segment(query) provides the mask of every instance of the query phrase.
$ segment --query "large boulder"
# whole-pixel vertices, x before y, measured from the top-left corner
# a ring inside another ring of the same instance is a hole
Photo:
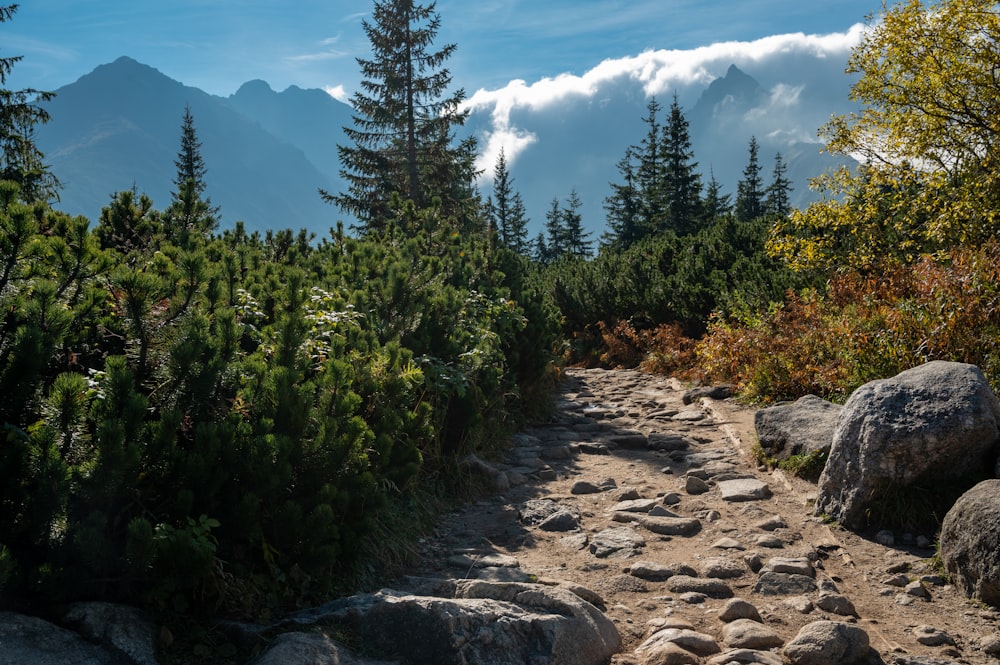
[[[870,645],[869,637],[864,630],[851,624],[821,620],[806,625],[799,632],[784,648],[782,652],[787,662],[793,665],[850,665],[867,661],[869,657]]]
[[[1000,480],[994,479],[981,482],[963,495],[946,514],[940,533],[940,556],[951,577],[952,582],[970,596],[1000,608]]]
[[[554,665],[598,665],[606,662],[620,648],[621,638],[613,623],[596,607],[566,588],[524,583],[501,583],[476,580],[427,581],[417,594],[390,590],[350,597],[291,617],[284,625],[300,629],[304,626],[341,623],[357,634],[367,653],[379,658],[413,663],[515,665],[538,662]]]
[[[779,460],[787,460],[789,457],[814,453],[828,453],[831,447],[836,426],[843,407],[813,395],[807,395],[794,402],[758,410],[755,415],[755,426],[760,446],[768,457]]]
[[[969,364],[935,361],[903,372],[890,379],[873,381],[857,389],[846,403],[837,424],[828,461],[820,478],[816,513],[829,515],[852,529],[866,526],[866,509],[885,497],[887,490],[899,491],[923,481],[934,484],[967,482],[969,487],[977,480],[992,475],[996,458],[995,446],[1000,435],[1000,404],[979,368]]]
[[[37,618],[2,611],[0,615],[0,665],[63,665],[67,663],[78,663],[90,665],[120,665],[133,662],[122,658],[122,654],[114,653],[87,641],[78,634]]]

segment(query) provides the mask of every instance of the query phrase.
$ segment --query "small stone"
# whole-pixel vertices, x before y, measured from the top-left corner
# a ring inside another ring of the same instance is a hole
[[[662,505],[657,505],[649,510],[648,515],[652,517],[672,517],[676,518],[681,516],[668,510]]]
[[[698,592],[686,592],[679,595],[678,597],[680,601],[690,605],[701,604],[707,601],[708,597],[706,594]]]
[[[735,539],[728,537],[724,537],[714,542],[711,546],[713,548],[720,549],[743,550],[746,548]]]
[[[612,556],[624,557],[635,556],[645,544],[644,538],[629,527],[618,527],[606,529],[594,535],[589,546],[590,552],[600,559]]]
[[[788,662],[792,665],[844,665],[858,663],[867,658],[870,647],[869,637],[863,629],[846,623],[827,621],[816,621],[803,627],[796,636],[784,648],[782,652]]]
[[[712,658],[708,661],[708,665],[730,665],[734,664],[745,665],[783,665],[782,659],[777,655],[769,651],[762,651],[746,649],[734,649],[723,652],[719,655]]]
[[[564,509],[559,510],[538,524],[539,529],[550,532],[563,532],[572,531],[580,527],[580,522],[577,516]]]
[[[586,548],[589,540],[587,535],[582,533],[564,537],[559,540],[560,545],[565,548],[574,551],[579,551]]]
[[[815,577],[815,570],[809,559],[804,557],[789,558],[785,557],[774,557],[769,559],[763,569],[763,572],[786,573]]]
[[[890,564],[884,568],[884,572],[891,575],[908,572],[910,569],[910,562],[905,560],[900,560]]]
[[[661,497],[661,502],[665,505],[675,505],[681,503],[681,498],[679,494],[675,492],[670,492]]]
[[[771,549],[780,549],[784,547],[784,543],[780,537],[768,534],[758,536],[754,541],[756,545]]]
[[[645,649],[642,653],[642,665],[697,665],[700,661],[698,656],[674,643],[668,642]]]
[[[537,475],[540,480],[549,481],[554,481],[558,479],[558,476],[554,469],[548,467],[538,470]]]
[[[712,636],[691,630],[669,628],[656,632],[636,649],[636,653],[641,655],[646,652],[663,643],[673,643],[699,656],[708,656],[721,652],[717,642]]]
[[[626,488],[621,488],[616,497],[616,500],[620,502],[637,500],[641,498],[641,496],[637,489],[633,487],[624,487]]]
[[[592,482],[584,480],[576,481],[571,488],[571,494],[577,495],[596,494],[605,491]]]
[[[766,531],[773,531],[780,528],[787,528],[787,525],[781,516],[775,515],[755,524],[755,528]]]
[[[858,616],[855,608],[852,602],[845,596],[833,593],[826,593],[820,595],[815,604],[822,610],[831,613],[844,616]]]
[[[731,648],[743,648],[759,650],[765,650],[783,645],[783,641],[776,631],[758,622],[748,619],[737,619],[723,627],[722,634],[722,640],[725,645]]]
[[[895,604],[903,606],[907,606],[913,604],[916,600],[914,596],[905,594],[906,593],[900,593],[895,596],[894,601]]]
[[[933,543],[930,539],[923,535],[917,536],[916,543],[917,547],[922,549],[926,549],[932,547]]]
[[[569,446],[563,445],[543,448],[540,453],[540,457],[543,459],[552,460],[567,460],[572,458],[572,453]]]
[[[905,587],[910,581],[909,577],[903,573],[899,573],[888,578],[882,581],[883,584],[896,587]]]
[[[660,535],[690,536],[698,532],[701,528],[701,523],[697,518],[675,517],[643,516],[637,522],[644,528]]]
[[[947,580],[941,576],[934,574],[929,575],[924,575],[920,577],[918,581],[928,585],[941,587],[947,585]]]
[[[693,592],[704,593],[710,597],[720,599],[733,597],[732,589],[726,584],[717,579],[701,578],[682,575],[677,575],[670,578],[667,582],[669,591],[676,593]]]
[[[894,535],[892,531],[886,530],[882,530],[877,533],[875,537],[876,542],[882,545],[886,546],[890,546],[894,545],[895,541]]]
[[[928,600],[930,600],[930,594],[925,587],[920,581],[915,581],[906,585],[904,588],[905,593],[911,596]]]
[[[816,608],[813,603],[807,596],[793,596],[784,600],[784,604],[793,610],[802,614],[808,614]]]
[[[650,433],[648,436],[648,447],[652,450],[656,450],[666,452],[681,451],[688,450],[692,445],[692,440],[685,436],[674,433]]]
[[[703,573],[705,577],[710,578],[727,579],[741,577],[747,570],[743,564],[729,559],[717,557],[713,557],[705,560],[702,566]]]
[[[1000,655],[1000,633],[995,633],[991,635],[983,636],[979,641],[979,645],[983,652],[989,655],[996,656]]]
[[[695,476],[688,474],[686,478],[684,491],[691,495],[698,495],[706,493],[710,490],[710,486],[703,480]]]
[[[718,618],[722,621],[726,623],[740,619],[747,619],[763,623],[763,621],[756,607],[744,599],[738,598],[732,598],[725,603],[719,611]]]
[[[765,500],[772,496],[771,490],[767,484],[761,481],[754,479],[737,479],[718,482],[718,486],[723,500],[731,502],[741,502]]]
[[[626,570],[629,574],[644,580],[655,582],[662,582],[676,575],[684,575],[692,577],[697,577],[697,573],[692,567],[682,564],[662,564],[646,561],[638,561],[630,565]]]
[[[955,645],[954,640],[944,631],[928,625],[922,625],[915,627],[912,631],[914,636],[919,643],[926,646],[930,646]]]
[[[800,595],[816,591],[816,585],[812,578],[799,574],[772,572],[765,572],[758,580],[754,587],[754,592],[766,595]]]
[[[619,512],[647,513],[659,502],[655,499],[637,499],[625,500],[620,501],[609,510]]]
[[[702,411],[688,410],[690,411],[683,411],[673,416],[671,420],[682,422],[696,422],[704,420],[706,418],[706,414]]]
[[[761,556],[756,552],[748,552],[744,557],[744,561],[749,569],[755,574],[760,572],[764,566]]]

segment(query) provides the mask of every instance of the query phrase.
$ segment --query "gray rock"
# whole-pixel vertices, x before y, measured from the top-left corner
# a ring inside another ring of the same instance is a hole
[[[783,601],[786,606],[802,614],[809,614],[816,608],[809,598],[805,596],[792,596]]]
[[[748,619],[737,619],[723,626],[722,635],[722,641],[728,648],[741,648],[759,650],[764,650],[780,646],[784,642],[777,632],[761,623]]]
[[[66,622],[72,626],[83,636],[89,640],[102,645],[110,651],[119,653],[135,665],[157,665],[156,649],[157,639],[157,631],[153,623],[145,613],[135,608],[111,603],[99,602],[82,602],[71,605],[65,617]]]
[[[709,597],[705,593],[693,592],[687,592],[681,593],[677,599],[686,604],[693,605],[705,603]]]
[[[681,516],[667,509],[662,505],[657,505],[649,510],[648,515],[655,517],[671,517],[676,518]]]
[[[954,639],[944,631],[928,625],[921,625],[913,628],[912,632],[916,640],[922,645],[929,646],[955,645]]]
[[[717,579],[701,578],[684,575],[676,575],[667,580],[668,589],[672,592],[677,593],[691,592],[702,593],[712,598],[721,599],[730,598],[734,595],[730,586],[723,582]]]
[[[440,581],[434,595],[415,595],[389,590],[342,599],[316,609],[294,615],[291,619],[297,626],[322,625],[350,620],[367,652],[378,658],[394,661],[404,655],[407,661],[457,665],[474,662],[502,665],[519,665],[544,659],[548,663],[567,665],[600,665],[620,648],[621,638],[613,623],[593,605],[565,588],[530,584],[484,582],[476,580]]]
[[[850,529],[866,526],[866,509],[884,496],[885,486],[897,492],[930,477],[936,483],[954,481],[958,483],[992,474],[996,460],[995,445],[1000,435],[1000,403],[980,370],[971,364],[935,361],[901,373],[894,378],[870,382],[859,388],[850,396],[838,421],[829,458],[820,479],[816,513],[831,516]]]
[[[747,572],[747,568],[743,563],[720,557],[713,557],[705,560],[702,566],[703,575],[708,578],[728,579],[740,577]]]
[[[981,650],[985,653],[995,656],[1000,655],[1000,633],[994,633],[989,635],[984,636],[979,639],[978,644]]]
[[[701,528],[701,521],[695,518],[675,517],[665,517],[648,515],[640,517],[638,521],[641,527],[660,535],[667,535],[690,536],[698,532]]]
[[[556,446],[550,446],[543,448],[540,452],[540,458],[548,460],[567,460],[572,458],[572,452],[569,446],[565,445],[558,445]]]
[[[690,473],[688,473],[685,479],[685,491],[691,495],[697,495],[707,493],[711,488],[705,481]]]
[[[659,582],[664,581],[676,575],[683,575],[693,577],[697,577],[697,571],[691,567],[683,564],[662,564],[646,561],[639,561],[631,564],[626,571],[631,575],[648,581]]]
[[[875,541],[882,545],[890,547],[894,545],[895,539],[893,532],[890,530],[884,529],[875,534]]]
[[[636,649],[636,653],[642,655],[651,651],[660,645],[667,643],[672,643],[694,654],[701,656],[707,656],[721,652],[718,643],[712,636],[688,629],[666,628],[655,633],[648,638]]]
[[[694,443],[692,439],[677,433],[650,433],[648,436],[648,447],[652,450],[656,450],[665,452],[682,451],[688,450]]]
[[[997,555],[1000,550],[1000,480],[992,479],[980,483],[960,497],[946,515],[942,524],[939,541],[940,557],[954,584],[968,596],[995,606],[1000,606],[1000,559]]]
[[[549,499],[532,499],[523,503],[518,513],[520,522],[529,526],[539,524],[561,510],[563,508],[556,502]]]
[[[278,636],[258,658],[252,661],[252,665],[377,665],[385,662],[358,659],[344,646],[324,635],[315,633],[290,632]]]
[[[759,410],[755,413],[755,425],[759,443],[768,457],[785,460],[792,456],[808,454],[816,452],[829,453],[835,428],[843,407],[813,395],[806,395],[793,403],[780,405]]]
[[[808,558],[802,557],[789,558],[785,557],[771,557],[760,572],[767,573],[771,572],[778,573],[789,573],[811,577],[815,577],[815,570],[812,564]]]
[[[618,434],[608,437],[608,441],[618,447],[632,449],[642,449],[648,447],[648,440],[646,435],[639,432],[628,432],[626,433]]]
[[[743,599],[739,598],[732,598],[725,603],[719,611],[718,618],[722,621],[726,623],[734,621],[738,619],[746,619],[762,623],[763,621],[757,609],[754,605]]]
[[[38,618],[6,612],[0,612],[0,665],[63,665],[70,663],[85,665],[121,665],[121,655],[88,642],[78,634],[54,625]]]
[[[919,581],[912,581],[904,587],[904,591],[907,595],[928,600],[930,599],[930,594],[924,585]]]
[[[773,515],[755,524],[755,528],[766,531],[774,531],[778,529],[787,528],[787,524],[781,516],[777,515]]]
[[[761,575],[754,587],[754,592],[766,595],[800,595],[816,591],[817,587],[813,579],[804,575],[775,572],[766,572]]]
[[[605,489],[590,481],[582,480],[575,482],[571,488],[571,494],[577,495],[596,494],[606,491],[606,487]]]
[[[847,597],[840,594],[832,593],[821,593],[815,604],[819,608],[824,611],[843,616],[858,616],[855,608],[853,604]]]
[[[905,587],[910,581],[909,577],[905,574],[899,573],[883,580],[882,583],[889,586],[900,587]]]
[[[764,500],[770,498],[772,494],[768,485],[761,481],[754,479],[737,479],[721,481],[717,483],[723,500],[733,502],[740,502]]]
[[[592,538],[589,546],[590,552],[600,559],[612,556],[621,557],[636,556],[645,544],[644,538],[629,527],[617,527],[606,529],[596,534]]]
[[[862,662],[868,658],[870,646],[869,638],[866,632],[859,627],[844,623],[828,621],[816,621],[803,627],[796,636],[784,648],[782,652],[788,662],[792,665],[851,665]]]
[[[681,496],[675,492],[668,492],[661,497],[661,502],[665,505],[675,505],[681,502]]]
[[[540,530],[552,532],[563,532],[572,531],[580,527],[580,521],[578,516],[565,509],[561,509],[548,517],[538,524]]]
[[[647,513],[655,506],[659,504],[658,499],[635,499],[620,501],[611,508],[610,511],[621,512]]]
[[[560,545],[570,550],[577,551],[582,550],[587,547],[589,540],[588,535],[581,533],[564,537],[559,540]]]
[[[738,550],[743,550],[746,548],[738,541],[729,537],[724,537],[712,543],[711,548],[719,549]]]
[[[673,416],[671,420],[682,422],[695,422],[703,420],[706,418],[706,414],[702,411],[688,410],[690,411],[683,411]]]
[[[754,539],[754,543],[758,546],[771,549],[780,549],[784,547],[784,541],[779,537],[772,534],[763,534]]]
[[[748,649],[733,649],[724,652],[708,660],[708,665],[728,665],[732,663],[738,663],[746,665],[783,665],[782,659],[777,655],[768,651],[760,651]]]
[[[700,658],[693,653],[672,642],[663,642],[648,646],[641,652],[637,652],[641,657],[641,665],[696,665],[700,664]]]
[[[483,460],[474,454],[471,454],[459,461],[458,465],[458,469],[462,472],[485,481],[498,491],[506,491],[510,486],[509,480],[506,475],[491,464]]]
[[[682,400],[685,405],[689,405],[703,398],[718,400],[728,399],[734,395],[735,388],[732,385],[724,384],[716,386],[692,388],[684,392],[682,396]]]
[[[891,665],[960,665],[959,661],[951,659],[922,655],[896,654],[892,656]]]

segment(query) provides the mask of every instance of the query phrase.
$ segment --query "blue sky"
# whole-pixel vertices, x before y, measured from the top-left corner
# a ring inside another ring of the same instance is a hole
[[[290,85],[352,91],[359,81],[355,57],[367,57],[369,50],[360,22],[371,12],[371,0],[163,0],[40,0],[25,2],[10,22],[0,25],[0,56],[24,55],[8,84],[12,87],[57,88],[122,55],[130,56],[177,80],[215,94],[229,95],[247,80],[262,78],[278,91]],[[634,56],[649,50],[687,50],[722,42],[748,42],[772,35],[791,33],[820,34],[844,32],[881,7],[881,0],[721,0],[439,0],[437,7],[443,21],[438,43],[457,42],[459,50],[448,64],[457,83],[471,95],[480,88],[497,89],[518,78],[530,82],[566,73],[581,76],[606,60]]]

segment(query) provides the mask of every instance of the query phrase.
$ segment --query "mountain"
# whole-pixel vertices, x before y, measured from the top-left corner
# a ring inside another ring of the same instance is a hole
[[[351,124],[352,109],[321,90],[306,90],[293,86],[278,93],[262,80],[249,81],[228,97],[213,96],[173,80],[154,69],[124,56],[59,89],[47,107],[53,120],[37,130],[37,142],[63,186],[60,208],[96,220],[113,193],[134,187],[149,194],[159,209],[170,203],[184,104],[190,105],[207,169],[207,194],[220,208],[224,228],[242,219],[250,229],[306,227],[322,237],[342,216],[336,208],[322,202],[316,190],[343,191],[337,146],[345,142],[342,128]],[[510,106],[501,122],[496,106],[472,105],[466,131],[479,137],[483,152],[493,149],[491,141],[502,129],[523,140],[516,154],[508,153],[509,171],[526,204],[532,234],[539,232],[553,197],[563,202],[573,188],[581,195],[584,224],[596,240],[605,228],[602,204],[611,183],[619,181],[616,165],[628,147],[644,137],[648,91],[631,75],[605,81],[587,93],[571,92],[556,103]],[[764,184],[768,184],[775,153],[781,151],[793,186],[793,203],[801,205],[811,200],[808,179],[845,161],[821,154],[814,130],[832,114],[846,111],[830,100],[847,98],[847,84],[802,58],[781,63],[765,86],[733,64],[724,75],[681,90],[679,100],[689,122],[693,150],[705,183],[711,173],[731,195],[746,165],[749,136],[757,136]],[[484,163],[483,193],[489,195],[492,164]],[[671,99],[663,98],[664,116]]]
[[[124,56],[57,90],[55,98],[46,105],[52,120],[38,130],[36,139],[52,170],[63,183],[59,208],[96,220],[113,193],[134,187],[150,195],[158,208],[165,208],[170,201],[184,107],[190,105],[207,170],[207,194],[221,209],[223,226],[230,226],[237,220],[245,221],[249,229],[258,229],[306,226],[323,232],[335,223],[335,211],[319,199],[317,188],[337,189],[340,185],[336,173],[316,167],[299,146],[266,130],[266,122],[242,112],[228,101],[175,81],[152,68]],[[340,124],[340,118],[333,115],[331,122]]]

